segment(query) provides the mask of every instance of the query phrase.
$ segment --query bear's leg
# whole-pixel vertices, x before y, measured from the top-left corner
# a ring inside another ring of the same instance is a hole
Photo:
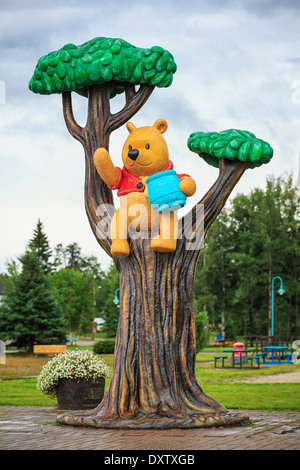
[[[127,211],[121,208],[115,212],[111,224],[111,239],[112,237],[111,254],[114,256],[128,256],[130,253],[130,249],[129,244],[127,240],[128,230],[128,220]]]
[[[169,214],[159,214],[159,235],[153,238],[151,242],[151,248],[156,251],[163,253],[172,252],[176,250],[178,233],[178,222],[177,213],[173,212]]]

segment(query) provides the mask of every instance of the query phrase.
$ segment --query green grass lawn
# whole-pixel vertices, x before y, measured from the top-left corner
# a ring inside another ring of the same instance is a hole
[[[47,397],[40,392],[36,387],[37,379],[30,379],[4,380],[0,382],[0,405],[27,406],[56,406],[57,404],[56,400]]]
[[[299,384],[261,384],[228,382],[228,383],[209,382],[200,384],[205,393],[229,409],[247,409],[270,410],[300,410],[300,389]],[[56,400],[47,397],[40,392],[36,387],[36,379],[19,379],[17,380],[9,380],[0,382],[0,405],[27,406],[57,406]],[[109,384],[109,379],[106,382],[106,390]]]
[[[268,410],[300,410],[300,389],[299,384],[294,383],[266,384],[240,383],[210,383],[202,386],[203,391],[209,396],[213,398],[224,406],[229,409],[245,409]]]
[[[208,361],[212,361],[213,352],[205,353],[201,352],[197,355],[196,376],[198,382],[205,393],[229,409],[287,410],[300,410],[300,384],[289,383],[259,384],[240,382],[235,382],[234,379],[242,379],[248,377],[294,370],[300,367],[295,365],[267,366],[256,369],[225,369],[219,368],[215,369],[213,363],[207,364]],[[7,354],[7,365],[0,365],[0,377],[5,380],[0,380],[0,405],[29,406],[56,406],[56,401],[45,396],[36,387],[37,378],[22,379],[18,377],[38,375],[42,366],[51,358],[47,357],[10,354]],[[112,369],[113,363],[113,354],[100,355]],[[109,387],[109,377],[106,381],[106,389]]]
[[[210,367],[204,366],[196,366],[196,378],[203,391],[209,396],[217,401],[227,408],[232,409],[282,410],[300,410],[300,384],[296,383],[259,383],[235,382],[235,379],[241,379],[245,378],[295,370],[299,370],[299,366],[268,366],[257,369],[241,369],[226,369]]]

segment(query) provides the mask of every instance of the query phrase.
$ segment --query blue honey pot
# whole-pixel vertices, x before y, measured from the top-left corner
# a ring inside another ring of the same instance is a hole
[[[147,177],[146,181],[149,201],[152,207],[159,213],[168,213],[173,212],[183,207],[186,203],[186,197],[179,188],[180,182],[175,170],[166,170]]]

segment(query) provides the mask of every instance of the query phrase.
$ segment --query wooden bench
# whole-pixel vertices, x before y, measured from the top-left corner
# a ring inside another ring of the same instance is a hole
[[[66,352],[67,350],[67,346],[65,345],[34,345],[33,350],[34,354],[41,354],[52,355]]]
[[[213,356],[213,358],[215,361],[215,369],[217,366],[217,361],[218,359],[222,359],[222,366],[224,369],[224,360],[228,357],[226,356]]]

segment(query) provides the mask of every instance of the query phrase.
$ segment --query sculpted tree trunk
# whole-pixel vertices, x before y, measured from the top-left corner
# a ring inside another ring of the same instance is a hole
[[[172,253],[157,253],[150,248],[150,233],[140,232],[140,238],[136,240],[129,239],[131,254],[127,257],[116,257],[114,260],[120,273],[120,316],[116,342],[113,372],[109,388],[103,400],[95,410],[91,411],[59,415],[58,423],[82,426],[109,427],[156,428],[213,426],[237,423],[248,418],[246,414],[239,412],[231,412],[205,394],[195,378],[195,367],[196,347],[194,309],[194,283],[195,269],[206,232],[221,210],[232,189],[248,166],[248,162],[221,163],[220,174],[216,183],[195,208],[181,220],[181,230],[176,251]]]
[[[232,190],[246,169],[268,162],[272,153],[268,144],[246,131],[229,130],[219,133],[193,133],[187,145],[208,163],[219,167],[219,176],[209,191],[189,213],[179,221],[179,234],[176,251],[169,253],[159,253],[149,246],[154,233],[142,230],[137,238],[128,237],[131,255],[112,257],[120,274],[120,316],[116,342],[113,372],[109,388],[97,409],[58,416],[58,422],[75,426],[153,428],[214,426],[238,423],[248,417],[243,413],[229,411],[205,394],[195,378],[196,344],[194,310],[194,279],[197,261],[207,231],[222,209]],[[85,189],[85,207],[92,230],[101,247],[111,256],[111,243],[110,224],[115,210],[111,191],[97,173],[94,163],[94,153],[99,146],[108,150],[110,134],[133,116],[147,100],[155,87],[170,86],[176,66],[170,53],[157,46],[150,49],[138,49],[120,39],[96,38],[80,46],[68,44],[58,51],[40,59],[29,86],[32,91],[43,94],[62,93],[64,116],[68,130],[84,147],[86,166]],[[86,126],[82,127],[77,124],[72,113],[71,90],[88,97],[88,114]],[[125,106],[119,113],[110,114],[109,98],[120,92],[125,92]]]

